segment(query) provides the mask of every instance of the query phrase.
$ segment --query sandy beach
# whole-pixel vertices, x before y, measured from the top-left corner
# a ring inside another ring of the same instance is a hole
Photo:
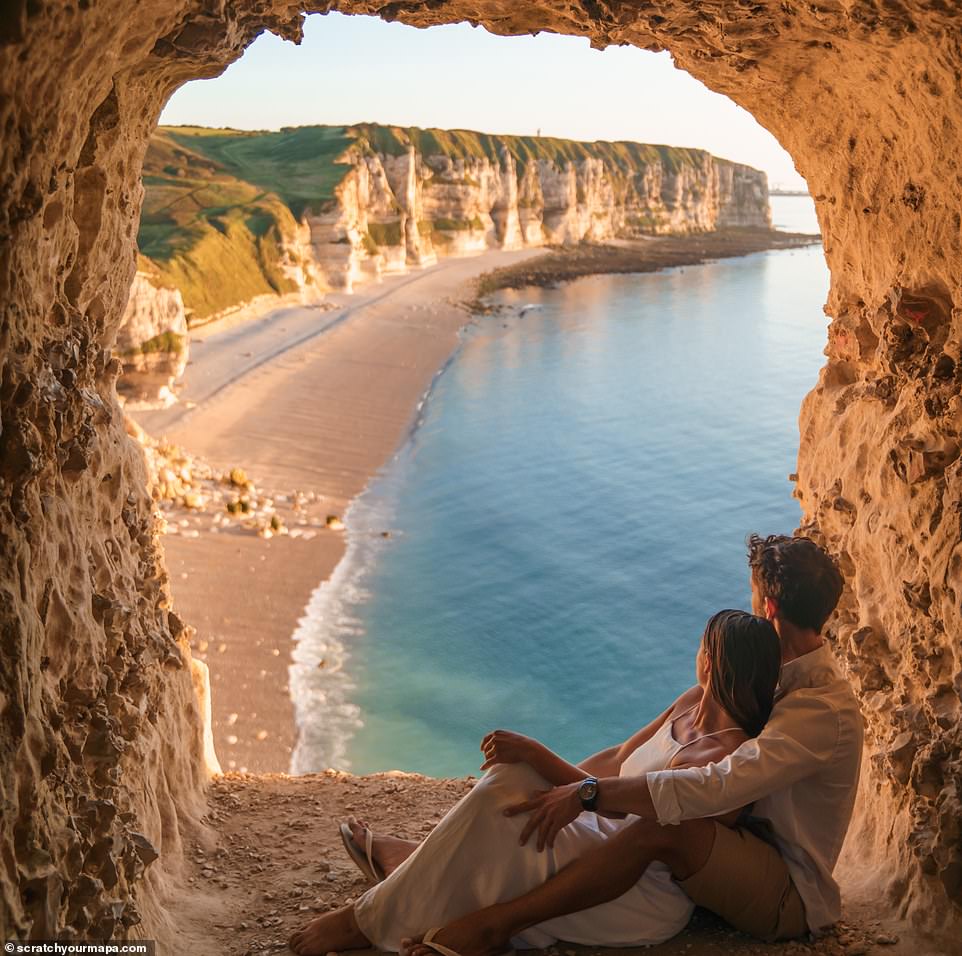
[[[136,413],[134,417],[148,433],[185,449],[225,474],[240,466],[295,533],[264,538],[252,531],[218,525],[215,502],[179,513],[165,544],[175,608],[196,630],[193,653],[210,665],[215,747],[224,770],[287,771],[294,740],[294,719],[288,686],[292,634],[313,590],[330,575],[345,552],[345,532],[326,527],[328,515],[340,516],[401,444],[433,379],[459,345],[459,332],[472,317],[463,305],[478,275],[542,254],[542,250],[524,250],[445,260],[428,270],[393,278],[353,296],[330,297],[335,309],[287,308],[248,323],[204,327],[192,340],[192,357],[177,404],[168,409]],[[290,508],[296,493],[301,507]]]
[[[800,243],[769,232],[763,235],[676,237],[572,251],[532,249],[445,260],[430,269],[388,279],[353,296],[331,296],[322,308],[284,308],[248,322],[206,326],[192,336],[190,364],[174,407],[134,414],[143,429],[211,465],[213,477],[193,507],[169,510],[165,545],[176,611],[195,628],[193,653],[211,666],[214,744],[224,770],[286,773],[296,737],[288,681],[294,632],[313,591],[329,577],[346,551],[345,531],[335,521],[400,447],[431,384],[457,348],[480,284],[482,289],[562,281],[592,272],[639,272]],[[226,477],[241,468],[249,485],[233,486]],[[248,507],[252,509],[227,521],[226,508]]]

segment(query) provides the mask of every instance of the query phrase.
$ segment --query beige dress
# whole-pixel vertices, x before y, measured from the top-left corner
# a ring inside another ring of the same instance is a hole
[[[538,852],[535,839],[520,847],[519,838],[526,816],[504,817],[502,810],[527,799],[533,790],[550,788],[550,784],[526,763],[494,766],[444,818],[416,850],[393,874],[361,896],[354,906],[359,928],[381,950],[398,951],[402,938],[416,936],[492,904],[511,900],[546,882],[564,866],[605,841],[634,819],[611,820],[586,811],[557,835],[553,848]],[[684,929],[695,906],[672,879],[666,866],[654,862],[630,891],[610,902],[534,926],[513,940],[514,946],[544,948],[560,939],[579,944],[621,947],[659,944]],[[672,721],[666,721],[651,739],[636,749],[622,765],[620,776],[635,776],[666,768],[683,746],[672,737]]]

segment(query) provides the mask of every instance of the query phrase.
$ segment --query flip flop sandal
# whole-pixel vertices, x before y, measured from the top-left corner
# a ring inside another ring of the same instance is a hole
[[[376,884],[382,882],[386,876],[373,858],[373,832],[369,829],[365,828],[366,835],[364,852],[363,854],[354,839],[348,822],[342,822],[339,828],[341,837],[346,851],[355,865],[371,882]]]
[[[441,956],[462,956],[458,952],[435,941],[434,937],[442,931],[443,927],[436,927],[428,931],[419,942],[437,953]],[[500,956],[517,956],[515,949],[508,949]]]

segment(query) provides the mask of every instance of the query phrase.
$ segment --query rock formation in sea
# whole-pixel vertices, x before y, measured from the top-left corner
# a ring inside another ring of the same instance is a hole
[[[264,29],[297,41],[305,8],[384,16],[421,26],[466,20],[505,35],[548,30],[587,37],[598,47],[621,43],[672,52],[678,65],[748,110],[790,150],[816,201],[831,276],[827,361],[802,409],[797,488],[807,529],[840,557],[850,585],[828,635],[863,704],[869,741],[856,824],[842,873],[846,883],[946,940],[941,952],[957,949],[962,911],[962,460],[962,167],[957,89],[962,60],[953,5],[920,0],[803,4],[771,0],[735,4],[721,0],[632,2],[350,0],[297,4],[284,0],[89,2],[13,3],[0,26],[2,144],[0,206],[0,634],[0,938],[104,937],[131,931],[178,953],[177,928],[164,904],[181,877],[184,840],[202,834],[206,775],[201,713],[183,623],[173,610],[140,447],[126,432],[114,388],[122,363],[113,351],[135,273],[143,156],[163,105],[180,84],[220,73]]]

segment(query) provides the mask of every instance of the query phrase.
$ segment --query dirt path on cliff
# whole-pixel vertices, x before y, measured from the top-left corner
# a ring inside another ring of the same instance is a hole
[[[474,780],[435,780],[412,774],[390,773],[359,777],[331,771],[306,777],[229,775],[215,779],[210,793],[209,841],[187,849],[187,886],[183,894],[168,901],[168,908],[184,937],[179,952],[200,956],[255,956],[287,952],[286,940],[295,929],[315,916],[358,898],[368,885],[344,853],[335,824],[352,813],[365,819],[376,829],[420,840],[473,784]],[[643,951],[605,950],[560,943],[546,951],[546,956],[638,956],[642,952],[660,956],[946,956],[946,950],[934,948],[876,907],[864,903],[850,906],[835,932],[817,942],[760,943],[731,930],[707,913],[697,913],[687,930],[669,942]]]

